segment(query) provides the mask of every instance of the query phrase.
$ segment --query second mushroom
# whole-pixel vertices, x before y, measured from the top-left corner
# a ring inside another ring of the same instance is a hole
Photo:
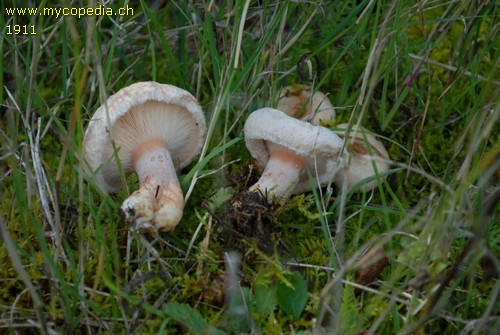
[[[272,202],[273,198],[279,198],[286,199],[292,195],[310,190],[311,186],[306,170],[307,168],[315,179],[315,183],[324,186],[331,182],[335,174],[342,168],[345,157],[341,152],[343,143],[342,139],[329,129],[311,124],[291,117],[279,110],[271,108],[262,108],[252,113],[248,118],[244,127],[246,145],[251,154],[257,161],[264,171],[259,181],[250,188],[250,192],[259,192],[267,197],[267,202]]]

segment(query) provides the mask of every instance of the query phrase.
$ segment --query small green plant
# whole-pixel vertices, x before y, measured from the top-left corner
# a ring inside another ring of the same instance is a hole
[[[306,281],[299,272],[293,272],[288,276],[286,278],[286,282],[282,281],[278,282],[276,289],[276,297],[279,307],[287,314],[295,320],[299,320],[306,304],[308,295],[308,285]]]

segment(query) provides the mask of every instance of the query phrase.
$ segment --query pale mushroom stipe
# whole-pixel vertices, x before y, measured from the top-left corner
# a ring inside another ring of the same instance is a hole
[[[353,191],[355,185],[365,179],[375,177],[377,173],[380,180],[386,177],[382,174],[390,168],[388,152],[382,143],[376,139],[374,135],[370,134],[362,127],[353,126],[349,133],[348,138],[345,138],[346,132],[348,128],[348,124],[338,124],[335,128],[339,129],[334,132],[346,142],[346,149],[349,155],[349,159],[342,172],[338,174],[335,183],[340,190],[344,182],[348,184],[346,186],[348,191]],[[378,184],[377,179],[362,185],[359,190],[365,192],[374,189]]]
[[[263,108],[253,112],[248,118],[244,126],[246,147],[264,171],[259,181],[250,188],[250,192],[259,192],[267,197],[268,202],[272,202],[273,198],[288,199],[291,195],[311,190],[311,184],[305,171],[307,166],[320,186],[325,186],[331,182],[338,170],[342,168],[345,157],[340,153],[343,143],[342,139],[329,129],[320,126],[316,126],[289,116],[280,110],[269,108]]]
[[[191,163],[199,153],[205,140],[207,128],[203,112],[196,99],[188,92],[175,86],[153,82],[139,82],[123,88],[109,98],[95,113],[89,123],[84,140],[85,156],[99,185],[107,192],[117,192],[122,186],[117,158],[126,176],[135,171],[138,176],[140,187],[125,200],[120,209],[121,218],[141,232],[170,231],[180,222],[183,213],[184,198],[176,172]],[[113,143],[117,150],[116,158]]]

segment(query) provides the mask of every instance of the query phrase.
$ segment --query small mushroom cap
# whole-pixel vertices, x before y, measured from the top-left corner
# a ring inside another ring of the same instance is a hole
[[[340,154],[343,142],[335,133],[324,127],[312,125],[289,116],[280,110],[269,108],[263,108],[253,112],[246,121],[244,128],[246,146],[261,168],[265,168],[270,157],[272,148],[276,145],[289,149],[304,159],[311,172],[319,182],[322,187],[330,183],[337,172],[342,167],[345,156]],[[309,191],[311,187],[307,174],[303,174],[291,194],[295,194]]]
[[[194,160],[202,148],[206,135],[207,128],[203,111],[195,98],[188,92],[175,86],[153,82],[139,82],[123,88],[108,98],[106,102],[98,108],[90,121],[85,134],[84,143],[85,156],[99,184],[108,192],[117,192],[121,186],[118,165],[114,158],[113,139],[117,149],[121,165],[126,175],[133,171],[132,152],[136,146],[151,139],[161,139],[166,142],[176,169],[182,169]]]
[[[389,156],[385,146],[364,128],[353,126],[349,134],[349,139],[346,139],[346,149],[350,156],[350,163],[345,165],[345,173],[339,173],[336,180],[336,185],[340,188],[344,180],[348,183],[347,187],[350,191],[355,184],[364,179],[375,176],[375,171],[372,163],[376,165],[378,173],[381,174],[389,169],[390,165],[386,162],[382,162],[371,158],[373,157],[385,160],[389,160]],[[343,139],[345,139],[345,134],[348,128],[348,124],[339,124],[334,128],[341,129],[334,132]],[[377,179],[362,186],[360,190],[365,192],[374,188],[377,186]],[[370,149],[368,149],[367,142],[368,142]]]
[[[302,85],[295,85],[293,86],[286,86],[281,91],[280,99],[278,103],[277,109],[282,111],[292,117],[317,125],[326,125],[332,123],[336,116],[335,109],[326,95],[319,91],[315,91],[313,95],[310,87]]]

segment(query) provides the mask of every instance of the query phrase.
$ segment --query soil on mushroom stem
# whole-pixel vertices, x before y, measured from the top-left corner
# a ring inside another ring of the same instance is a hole
[[[240,253],[244,258],[247,253],[249,244],[254,246],[266,253],[273,253],[278,240],[279,240],[278,233],[275,228],[275,222],[280,208],[279,204],[268,204],[266,195],[259,192],[251,192],[247,189],[256,182],[260,176],[259,171],[255,162],[251,162],[237,171],[233,171],[232,176],[229,178],[233,183],[237,191],[225,207],[221,212],[220,218],[224,227],[223,238],[226,250],[234,250]]]
[[[224,238],[227,249],[238,251],[245,258],[245,252],[248,248],[248,243],[253,244],[259,249],[267,253],[273,253],[275,242],[277,239],[274,227],[274,222],[276,217],[275,208],[277,206],[268,204],[265,195],[258,192],[251,192],[246,190],[235,194],[223,212],[222,219],[224,220],[226,236]]]

